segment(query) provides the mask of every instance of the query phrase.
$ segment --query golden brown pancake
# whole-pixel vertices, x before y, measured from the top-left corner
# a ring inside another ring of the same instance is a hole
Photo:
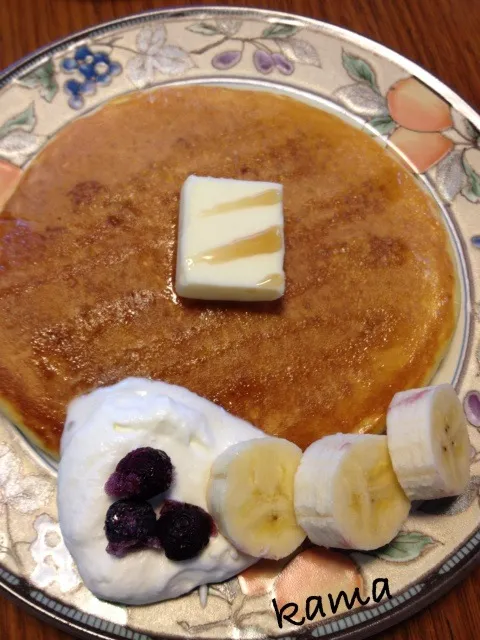
[[[203,87],[163,88],[121,99],[67,126],[38,156],[0,216],[0,392],[9,415],[45,448],[57,453],[67,406],[74,396],[130,376],[146,376],[185,386],[271,433],[289,438],[303,447],[328,433],[383,429],[387,406],[397,391],[422,385],[430,378],[454,330],[456,279],[446,232],[431,201],[410,176],[369,137],[331,115],[295,101],[267,93]],[[180,301],[173,289],[179,191],[184,180],[191,174],[283,183],[284,187],[287,289],[283,300],[274,303],[230,304]]]

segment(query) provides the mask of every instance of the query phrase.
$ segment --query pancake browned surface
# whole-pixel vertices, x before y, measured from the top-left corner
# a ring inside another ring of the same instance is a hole
[[[451,337],[455,323],[455,278],[446,232],[434,213],[431,202],[404,170],[368,137],[334,117],[306,105],[266,93],[202,87],[165,88],[118,101],[66,127],[42,153],[28,171],[0,218],[0,392],[11,415],[52,450],[57,451],[67,404],[76,394],[132,376],[148,376],[185,386],[272,433],[288,437],[303,447],[326,433],[382,428],[387,407],[394,392],[423,384],[431,374]],[[179,195],[182,182],[191,174],[279,182],[284,185],[287,290],[283,301],[271,304],[232,305],[177,301],[172,287]]]

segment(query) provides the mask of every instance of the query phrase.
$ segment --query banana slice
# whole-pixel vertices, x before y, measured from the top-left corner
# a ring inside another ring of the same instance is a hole
[[[440,385],[397,393],[394,397],[387,413],[387,439],[392,463],[400,484],[410,500],[424,500],[459,495],[465,490],[469,480],[470,447],[466,420],[461,403],[452,386],[448,384]]]
[[[296,522],[293,501],[294,478],[302,456],[301,449],[289,441],[272,437],[267,437],[238,443],[227,449],[213,462],[207,494],[208,507],[221,533],[242,552],[257,558],[280,559],[289,555],[302,543],[306,535]]]
[[[386,435],[355,435],[337,434],[325,437],[309,446],[304,453],[295,478],[295,509],[297,520],[313,543],[321,546],[350,549],[371,550],[385,545],[393,539],[408,516],[410,503],[399,484],[390,461]]]

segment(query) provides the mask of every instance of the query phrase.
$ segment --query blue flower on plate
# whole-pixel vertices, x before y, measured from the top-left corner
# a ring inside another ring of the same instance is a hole
[[[118,62],[112,61],[107,53],[103,52],[92,51],[89,46],[83,45],[76,49],[73,57],[67,57],[62,60],[61,67],[64,71],[70,73],[79,72],[83,78],[81,81],[72,79],[65,82],[64,87],[65,92],[70,96],[68,103],[71,108],[76,109],[80,109],[84,104],[84,96],[93,95],[96,91],[97,85],[102,85],[104,86],[109,85],[113,77],[121,73],[122,67]]]

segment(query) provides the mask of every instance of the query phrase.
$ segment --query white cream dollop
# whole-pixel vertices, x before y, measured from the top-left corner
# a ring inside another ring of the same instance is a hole
[[[170,457],[175,470],[174,481],[169,491],[162,497],[198,505],[206,510],[206,490],[212,462],[227,447],[241,441],[266,436],[263,432],[212,403],[181,387],[140,378],[130,378],[112,386],[100,388],[73,401],[68,408],[66,424],[61,443],[57,498],[60,524],[65,543],[75,562],[86,586],[99,598],[126,604],[147,604],[177,597],[201,585],[226,580],[254,563],[256,559],[238,552],[220,533],[212,538],[202,553],[192,560],[176,562],[167,559],[162,551],[148,549],[134,552],[120,559],[106,552],[107,541],[104,530],[106,512],[114,500],[105,494],[104,485],[120,460],[133,449],[146,446],[164,450]]]

